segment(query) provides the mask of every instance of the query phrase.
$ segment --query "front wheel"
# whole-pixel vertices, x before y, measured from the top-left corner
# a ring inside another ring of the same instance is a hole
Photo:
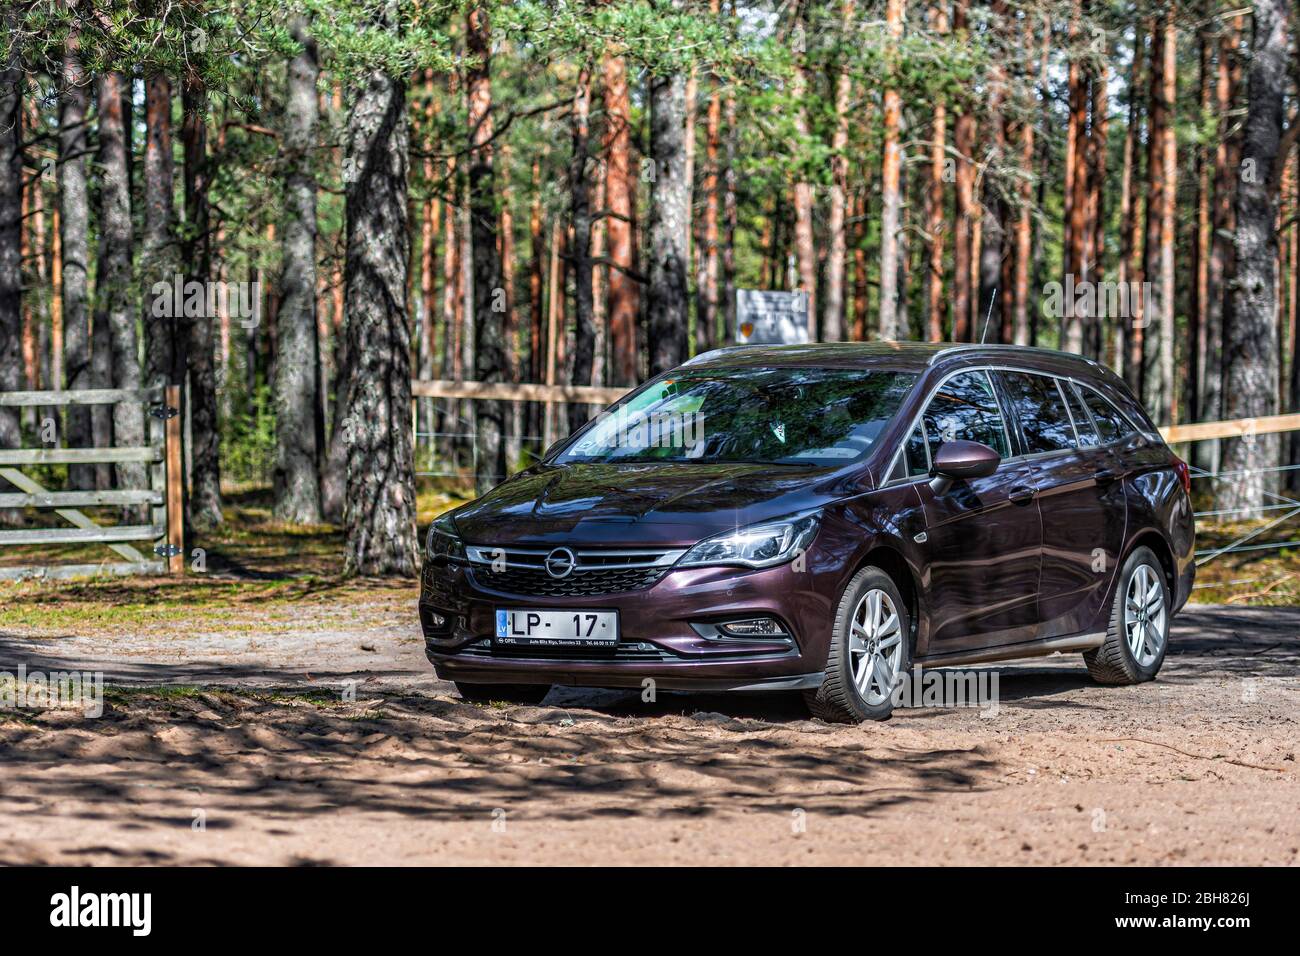
[[[497,701],[524,704],[539,704],[551,689],[549,684],[505,684],[471,683],[455,681],[455,686],[461,697],[467,701],[485,703]]]
[[[814,716],[829,722],[852,723],[889,718],[894,707],[894,692],[911,662],[910,623],[906,606],[893,580],[879,568],[869,567],[857,573],[846,588],[837,611],[823,683],[817,690],[804,692],[807,705]]]
[[[1129,557],[1121,570],[1105,642],[1099,647],[1083,654],[1090,676],[1099,683],[1111,685],[1130,685],[1152,680],[1161,668],[1166,652],[1171,615],[1171,604],[1164,572],[1155,554],[1148,547],[1138,547]]]

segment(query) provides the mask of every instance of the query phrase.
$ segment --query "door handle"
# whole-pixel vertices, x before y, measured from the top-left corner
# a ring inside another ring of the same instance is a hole
[[[1035,489],[1025,486],[1016,486],[1011,489],[1008,494],[1008,499],[1013,503],[1018,504],[1025,504],[1033,500],[1037,493]]]
[[[1095,478],[1097,485],[1103,485],[1109,484],[1119,479],[1119,474],[1115,470],[1107,468],[1101,470],[1096,473]]]

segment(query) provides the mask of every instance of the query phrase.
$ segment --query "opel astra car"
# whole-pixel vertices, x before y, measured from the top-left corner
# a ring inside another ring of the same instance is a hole
[[[895,704],[893,691],[912,668],[978,663],[1076,650],[1099,683],[1131,684],[1154,679],[1166,655],[1171,618],[1189,597],[1194,575],[1190,475],[1117,375],[1082,356],[1011,346],[880,343],[737,347],[710,352],[649,381],[547,452],[543,460],[432,523],[419,605],[428,659],[467,699],[540,699],[551,684],[680,690],[798,690],[816,716],[831,721],[884,719]]]

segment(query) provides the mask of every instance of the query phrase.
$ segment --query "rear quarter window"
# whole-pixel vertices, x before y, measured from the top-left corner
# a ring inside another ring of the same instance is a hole
[[[1108,444],[1126,437],[1134,432],[1134,427],[1122,413],[1106,398],[1089,386],[1080,385],[1079,389],[1083,402],[1091,413],[1099,434],[1101,444]]]
[[[1157,437],[1159,432],[1151,417],[1136,398],[1121,384],[1113,384],[1107,381],[1099,383],[1098,391],[1127,418],[1129,423],[1126,429],[1126,434],[1135,430]]]

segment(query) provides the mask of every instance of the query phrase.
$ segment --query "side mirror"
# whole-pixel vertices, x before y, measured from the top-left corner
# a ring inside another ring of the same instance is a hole
[[[942,444],[934,457],[930,474],[933,479],[930,485],[936,494],[943,494],[949,489],[953,481],[985,477],[993,474],[1000,463],[1000,455],[993,449],[981,443],[962,440],[954,440]]]

